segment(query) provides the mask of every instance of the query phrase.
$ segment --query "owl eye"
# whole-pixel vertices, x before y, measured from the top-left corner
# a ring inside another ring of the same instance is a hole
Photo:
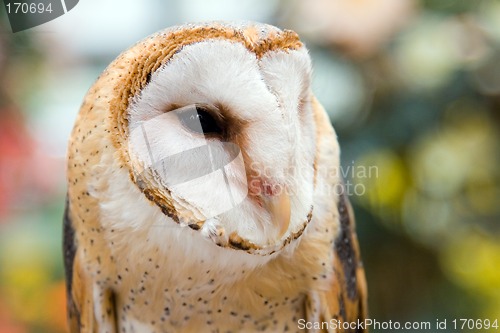
[[[222,134],[223,131],[207,107],[200,105],[194,105],[186,110],[178,113],[178,117],[183,126],[192,132],[199,134]]]

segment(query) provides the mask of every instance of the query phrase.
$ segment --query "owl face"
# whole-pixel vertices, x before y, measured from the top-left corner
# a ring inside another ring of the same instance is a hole
[[[131,171],[131,178],[148,199],[160,207],[168,221],[162,223],[194,229],[219,246],[242,250],[256,254],[269,254],[298,239],[311,217],[315,175],[315,133],[310,85],[311,65],[307,51],[294,34],[263,25],[250,25],[236,32],[235,27],[217,23],[216,28],[192,27],[190,39],[202,30],[205,34],[188,43],[185,38],[168,37],[172,52],[155,68],[149,70],[140,90],[130,98],[121,122],[125,140],[120,142],[124,157]]]

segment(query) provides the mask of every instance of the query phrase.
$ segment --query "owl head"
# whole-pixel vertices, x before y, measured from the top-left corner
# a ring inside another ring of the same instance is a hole
[[[115,213],[111,218],[116,225],[129,223],[133,228],[166,227],[167,232],[183,229],[225,248],[230,248],[258,255],[272,254],[297,241],[311,219],[316,176],[315,166],[316,152],[316,113],[320,108],[311,91],[311,62],[306,48],[294,32],[256,23],[212,23],[185,25],[164,30],[145,39],[123,53],[108,67],[89,94],[85,102],[89,111],[106,116],[105,133],[113,152],[109,156],[113,161],[102,159],[98,162],[104,172],[110,172],[110,163],[115,165],[114,178],[105,188],[119,194],[115,201],[108,198],[104,208]],[[147,222],[143,217],[145,208],[136,208],[136,201],[147,201],[151,210]],[[133,192],[140,192],[140,199],[128,201],[120,200]],[[125,188],[132,182],[132,189]],[[127,180],[122,176],[127,171]]]

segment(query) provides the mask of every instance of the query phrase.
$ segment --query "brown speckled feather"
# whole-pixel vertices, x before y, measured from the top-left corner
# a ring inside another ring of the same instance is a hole
[[[247,253],[252,247],[238,234],[239,246],[219,247],[206,241],[195,228],[181,228],[177,223],[192,216],[181,214],[169,192],[141,182],[132,171],[127,143],[129,139],[127,109],[130,102],[151,79],[151,74],[185,46],[206,39],[223,39],[242,44],[259,59],[268,52],[296,50],[303,46],[295,33],[246,23],[242,29],[217,23],[210,25],[190,25],[161,32],[143,40],[121,55],[106,69],[89,91],[80,110],[69,144],[68,153],[68,198],[64,220],[64,246],[68,293],[68,309],[71,333],[166,332],[232,331],[245,332],[263,331],[274,332],[286,331],[305,332],[298,327],[298,320],[318,321],[336,318],[350,321],[366,317],[366,285],[350,207],[346,197],[333,195],[318,195],[307,217],[303,228],[295,231],[266,257]],[[339,173],[332,172],[338,165],[338,143],[325,111],[315,99],[311,96],[316,132],[316,147],[314,163],[314,183],[340,184]],[[232,266],[219,262],[225,270],[215,269],[210,259],[226,256],[234,261]],[[161,238],[157,244],[151,240],[158,235],[169,236],[165,230],[179,233],[167,243]],[[262,263],[249,269],[241,258]],[[183,253],[186,243],[193,245],[189,253]],[[214,254],[207,261],[204,251]],[[198,252],[192,250],[198,246],[204,250]],[[167,215],[175,221],[166,221]],[[108,214],[112,205],[113,214]]]
[[[328,322],[332,319],[353,323],[367,318],[367,299],[368,295],[365,274],[361,258],[355,227],[355,220],[351,205],[340,179],[337,179],[342,190],[337,199],[336,210],[331,212],[332,219],[338,220],[338,229],[335,234],[332,246],[334,250],[332,259],[333,277],[330,287],[311,296],[306,304],[309,315],[309,321]],[[317,136],[318,146],[330,145],[332,139],[335,135],[322,106],[315,100],[314,107],[317,124]],[[352,330],[352,332],[368,332],[366,330]],[[350,330],[340,330],[336,332],[351,332]],[[335,332],[335,330],[328,331],[325,326],[324,332]],[[317,298],[316,305],[312,298]],[[324,155],[328,155],[327,149]]]
[[[345,194],[342,194],[339,199],[338,207],[340,222],[340,232],[335,241],[335,251],[334,264],[335,278],[332,284],[332,288],[325,293],[325,301],[322,305],[325,309],[325,316],[322,320],[327,321],[333,318],[344,322],[357,323],[359,319],[362,321],[367,318],[367,289],[364,271],[360,256],[359,247],[355,230],[355,224],[351,206]],[[358,329],[346,330],[344,332],[365,332],[368,330]]]

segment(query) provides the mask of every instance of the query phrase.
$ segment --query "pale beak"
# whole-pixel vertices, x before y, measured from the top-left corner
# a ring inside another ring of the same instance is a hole
[[[273,223],[278,226],[279,230],[279,237],[281,238],[285,233],[288,229],[290,222],[291,211],[290,202],[290,198],[286,191],[282,191],[279,195],[275,195],[269,196],[263,195],[262,198],[263,207],[270,213],[271,217]]]

